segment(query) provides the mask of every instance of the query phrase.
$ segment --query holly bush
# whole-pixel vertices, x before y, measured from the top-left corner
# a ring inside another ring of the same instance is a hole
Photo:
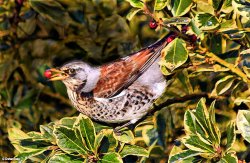
[[[0,0],[0,132],[1,142],[0,155],[3,160],[14,158],[22,162],[195,162],[250,162],[250,110],[250,61],[250,0],[108,0],[87,0],[83,1],[75,0]],[[44,71],[50,67],[56,67],[71,60],[82,60],[97,65],[105,63],[127,55],[151,44],[172,31],[174,37],[167,38],[170,43],[162,50],[161,59],[159,63],[161,71],[165,75],[167,84],[166,90],[160,98],[156,100],[153,110],[139,122],[130,128],[124,128],[120,134],[114,133],[114,125],[95,122],[75,110],[68,99],[64,85],[60,82],[51,82],[46,80],[43,75]]]

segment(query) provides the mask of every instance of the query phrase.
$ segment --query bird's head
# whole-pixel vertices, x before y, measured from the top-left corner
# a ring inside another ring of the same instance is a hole
[[[54,74],[48,79],[51,81],[61,80],[66,86],[68,88],[74,91],[77,89],[81,89],[82,91],[87,92],[91,91],[95,86],[96,82],[97,83],[99,75],[100,74],[98,68],[93,67],[86,63],[79,61],[75,61],[68,63],[59,68],[53,68],[48,70]]]

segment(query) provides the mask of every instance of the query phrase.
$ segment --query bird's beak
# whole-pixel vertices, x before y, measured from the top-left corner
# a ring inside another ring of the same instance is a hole
[[[54,74],[53,74],[49,80],[51,81],[62,80],[63,80],[69,77],[65,72],[55,68],[51,68],[50,70],[52,73],[56,73]]]

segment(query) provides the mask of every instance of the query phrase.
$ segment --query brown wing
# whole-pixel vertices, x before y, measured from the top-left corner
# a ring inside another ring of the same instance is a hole
[[[105,65],[101,67],[101,73],[100,78],[97,84],[97,86],[93,91],[95,97],[100,97],[100,98],[104,97],[106,98],[114,96],[118,94],[124,89],[131,85],[134,81],[140,77],[142,73],[148,69],[155,61],[160,55],[161,54],[161,50],[166,46],[166,37],[170,35],[171,34],[169,34],[161,40],[156,43],[129,56],[121,59],[115,62]]]

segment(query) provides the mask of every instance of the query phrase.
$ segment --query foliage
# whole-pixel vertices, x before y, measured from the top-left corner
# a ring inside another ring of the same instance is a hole
[[[232,146],[236,138],[235,127],[234,123],[229,124],[226,131],[226,144],[224,144],[221,139],[221,132],[218,126],[215,121],[215,114],[214,101],[211,105],[209,109],[207,109],[204,98],[199,101],[195,110],[190,111],[186,111],[184,118],[184,127],[186,134],[182,139],[183,144],[189,149],[185,150],[181,150],[178,146],[173,148],[168,162],[175,162],[179,160],[184,160],[182,161],[191,160],[195,160],[199,161],[203,159],[225,162],[233,162],[237,163],[238,160],[233,151],[231,151]],[[200,156],[200,158],[195,158],[196,156]],[[225,149],[221,148],[224,145]]]
[[[249,123],[250,91],[249,86],[250,26],[249,1],[237,0],[155,0],[99,1],[91,0],[87,1],[41,0],[1,0],[0,5],[0,116],[1,157],[17,157],[23,160],[28,159],[37,162],[67,162],[98,161],[107,162],[111,161],[122,162],[149,161],[158,162],[171,161],[184,162],[197,161],[236,162],[236,159],[250,161],[249,144]],[[105,124],[94,123],[88,118],[76,112],[69,102],[64,85],[59,82],[47,82],[42,73],[49,67],[59,66],[72,59],[80,59],[98,65],[119,58],[148,45],[170,32],[175,32],[176,39],[172,40],[162,51],[162,58],[159,62],[162,72],[166,77],[168,86],[161,98],[156,101],[155,106],[156,113],[146,118],[131,131],[125,129],[120,137],[114,134],[112,128]],[[147,24],[153,19],[158,25],[154,31]],[[236,122],[239,132],[235,129]],[[205,104],[210,105],[208,109]]]
[[[128,155],[144,156],[148,156],[148,152],[143,148],[135,145],[131,145],[125,144],[130,142],[134,139],[131,131],[127,131],[123,132],[120,136],[116,136],[111,129],[102,129],[97,132],[95,127],[91,120],[87,117],[81,114],[77,117],[63,118],[56,123],[50,123],[47,125],[40,125],[40,132],[33,132],[24,133],[17,127],[10,128],[8,132],[9,134],[9,138],[13,144],[20,154],[16,156],[20,161],[24,161],[29,158],[31,161],[36,161],[39,157],[41,161],[52,162],[60,161],[81,162],[85,161],[86,162],[96,161],[109,162],[109,161],[116,162],[122,162],[122,158]]]

